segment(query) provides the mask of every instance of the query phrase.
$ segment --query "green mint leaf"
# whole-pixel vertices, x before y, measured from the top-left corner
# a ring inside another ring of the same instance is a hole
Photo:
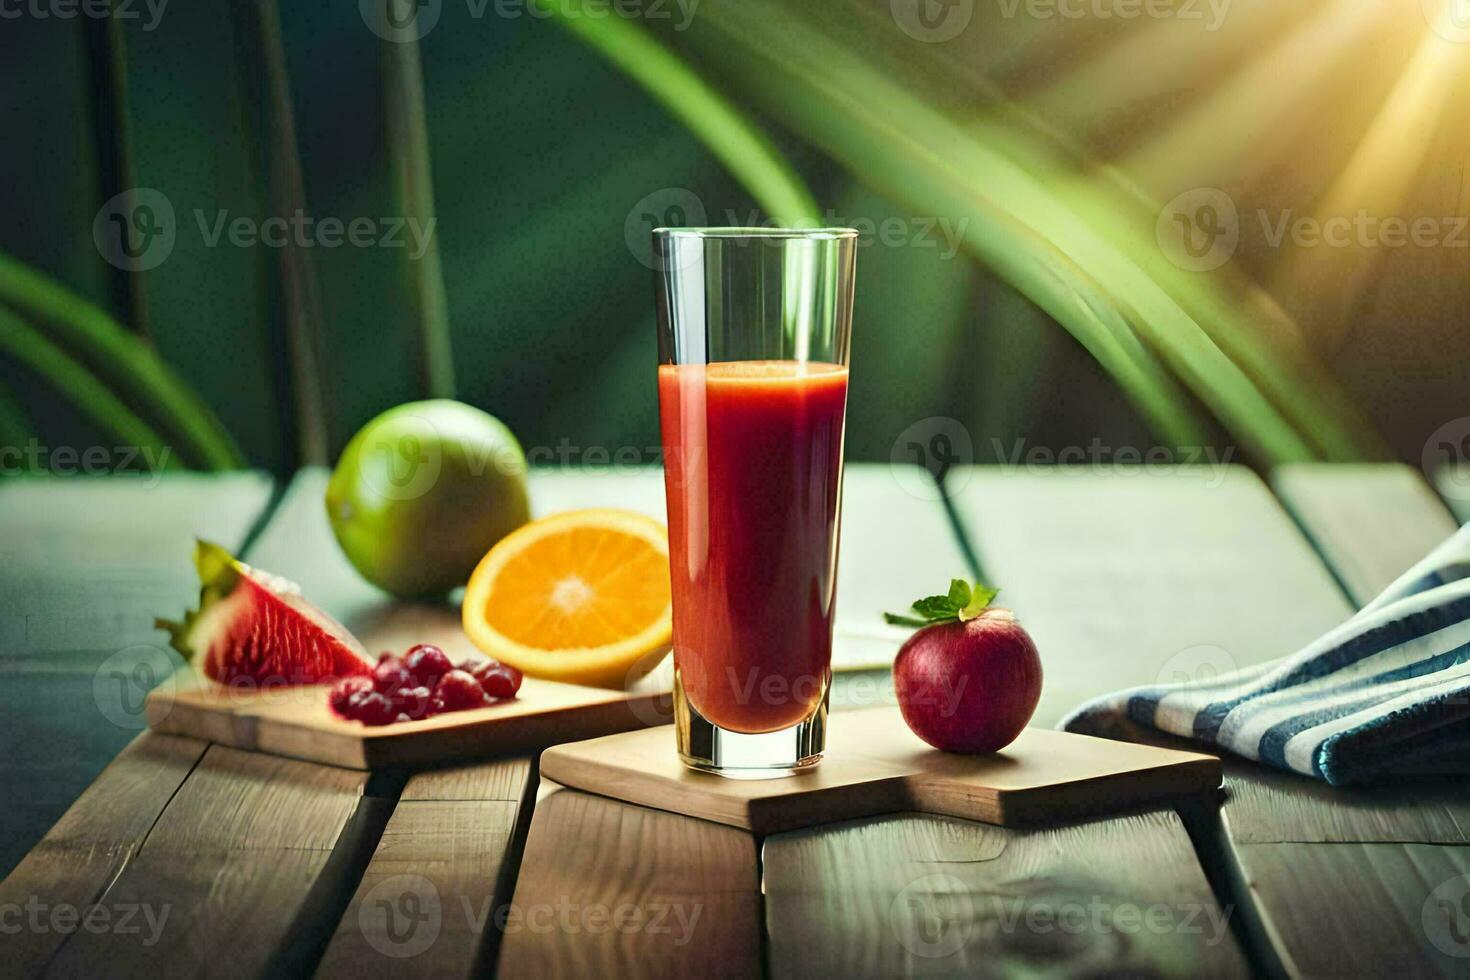
[[[958,611],[958,619],[962,622],[966,622],[980,616],[998,594],[999,590],[976,583],[970,600],[963,608]]]
[[[910,626],[916,629],[938,623],[966,623],[982,614],[1000,593],[1000,589],[994,589],[982,582],[970,583],[963,579],[950,579],[950,590],[944,595],[927,595],[910,606],[911,613],[883,613],[883,621],[894,626]]]
[[[932,620],[939,620],[954,619],[960,609],[947,594],[923,598],[913,603],[912,609],[922,617]]]
[[[885,622],[895,625],[919,628],[932,624],[957,621],[966,622],[981,616],[1001,590],[976,582],[972,584],[962,579],[952,579],[948,593],[943,595],[930,595],[912,603],[911,614],[884,613]]]

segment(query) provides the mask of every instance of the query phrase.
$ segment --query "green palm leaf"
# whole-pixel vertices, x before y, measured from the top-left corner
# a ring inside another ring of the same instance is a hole
[[[1175,442],[1198,437],[1201,427],[1188,417],[1190,401],[1167,376],[1176,374],[1221,421],[1266,463],[1318,458],[1349,458],[1381,454],[1381,448],[1322,370],[1257,319],[1285,317],[1259,292],[1169,266],[1151,239],[1153,212],[1103,177],[1082,177],[1058,161],[1058,153],[1014,124],[1013,113],[996,112],[997,121],[961,121],[914,92],[852,48],[808,24],[788,7],[751,0],[703,10],[688,42],[743,94],[845,163],[860,178],[926,213],[970,218],[965,244],[970,254],[1003,276],[1076,336],[1112,375],[1163,437]]]
[[[796,173],[755,125],[673,53],[632,22],[622,17],[586,17],[553,0],[532,0],[540,8],[643,87],[648,93],[691,130],[747,189],[773,220],[792,227],[816,223],[820,210]]]
[[[10,257],[0,254],[0,304],[13,338],[39,337],[45,345],[27,344],[43,362],[61,373],[52,380],[65,390],[85,393],[88,400],[84,408],[96,421],[118,434],[118,428],[95,414],[105,404],[116,404],[125,414],[119,426],[151,436],[134,442],[163,445],[152,425],[170,432],[185,459],[205,469],[233,469],[245,466],[244,455],[211,409],[171,371],[153,350],[96,307]],[[34,330],[26,321],[46,327],[55,344]],[[142,416],[155,420],[152,424],[142,423]],[[82,368],[75,358],[85,361],[89,368]],[[106,379],[107,388],[92,371]],[[135,405],[141,416],[125,405]]]
[[[176,459],[159,433],[122,402],[84,366],[12,312],[0,307],[0,349],[41,376],[65,396],[93,422],[127,445],[155,451],[165,469],[177,468]]]

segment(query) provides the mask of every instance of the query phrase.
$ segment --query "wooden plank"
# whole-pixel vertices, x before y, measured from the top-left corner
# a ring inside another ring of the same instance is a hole
[[[769,837],[763,845],[763,880],[772,977],[1028,975],[1042,966],[1054,975],[1249,976],[1249,970],[1229,929],[1229,910],[1217,905],[1178,817],[1170,811],[1155,811],[1045,830],[1019,831],[941,817],[906,815],[876,818]]]
[[[1234,844],[1384,842],[1470,844],[1470,799],[1460,781],[1417,780],[1413,784],[1339,788],[1292,773],[1227,758],[1226,772],[1230,790],[1224,810]]]
[[[1470,917],[1465,911],[1470,885],[1470,849],[1431,844],[1342,842],[1330,843],[1235,844],[1236,886],[1249,899],[1247,923],[1268,939],[1279,958],[1279,972],[1292,977],[1393,976],[1465,977]]]
[[[1396,464],[1296,464],[1280,467],[1271,473],[1271,487],[1329,566],[1334,570],[1354,604],[1365,605],[1402,573],[1456,530],[1458,525],[1416,469]]]
[[[566,786],[766,834],[840,820],[908,810],[959,817],[1009,826],[1033,825],[1137,808],[1187,796],[1207,800],[1220,786],[1220,764],[1215,756],[1116,742],[1039,728],[1028,728],[1010,745],[994,755],[969,756],[933,750],[910,731],[897,708],[878,708],[830,717],[827,752],[819,766],[789,778],[748,780],[719,778],[687,769],[676,756],[672,727],[665,726],[548,748],[541,756],[541,774]]]
[[[236,547],[268,504],[272,483],[263,473],[235,473],[222,475],[173,474],[153,476],[6,480],[0,483],[0,657],[32,657],[51,652],[109,650],[158,641],[152,619],[198,591],[198,584],[190,558],[194,537],[203,536]]]
[[[902,610],[917,597],[943,590],[951,577],[969,577],[970,570],[938,495],[921,492],[928,474],[917,466],[849,463],[845,469],[841,547],[839,557],[837,612],[833,654],[834,670],[887,668],[909,631],[887,625],[881,616],[885,610]],[[538,516],[562,510],[599,506],[626,508],[666,521],[663,479],[659,470],[629,468],[609,471],[539,470],[532,472],[531,491],[533,507]]]
[[[152,624],[153,617],[189,602],[199,588],[189,559],[194,535],[205,534],[237,547],[270,500],[271,480],[260,474],[239,473],[216,476],[186,475],[0,480],[0,679],[10,706],[0,737],[0,875],[7,874],[117,753],[146,725],[142,702],[150,687],[167,677],[174,661]]]
[[[317,971],[320,976],[469,976],[483,973],[494,961],[499,935],[496,916],[510,900],[533,769],[531,760],[521,759],[444,769],[411,777]]]
[[[502,977],[594,976],[687,977],[753,977],[761,975],[760,901],[755,840],[745,831],[576,792],[542,781],[500,950],[499,971]]]
[[[300,970],[310,963],[334,924],[325,920],[354,869],[353,860],[378,806],[365,796],[367,774],[214,746],[210,748],[163,812],[140,847],[97,902],[109,910],[139,909],[146,926],[142,935],[80,931],[70,935],[47,970],[47,976],[161,975],[180,970],[250,976]]]
[[[206,744],[195,740],[143,733],[117,755],[39,843],[0,884],[0,909],[20,908],[26,918],[20,931],[11,931],[13,912],[7,917],[6,962],[24,976],[38,975],[67,939],[70,932],[50,927],[50,915],[56,910],[84,910],[94,903],[141,845],[163,811],[205,752]],[[18,797],[7,797],[7,803],[18,802]],[[32,907],[40,918],[30,919]]]

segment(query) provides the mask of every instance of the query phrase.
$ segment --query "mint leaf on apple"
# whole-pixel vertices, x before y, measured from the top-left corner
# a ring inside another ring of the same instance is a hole
[[[953,579],[947,594],[929,596],[916,600],[911,607],[911,614],[884,613],[884,619],[888,624],[918,628],[943,622],[968,621],[981,615],[1000,591],[977,582],[973,584],[961,579]]]
[[[966,622],[981,615],[999,593],[999,589],[987,587],[977,583],[972,590],[971,598],[963,608],[958,611],[957,618],[962,622]]]

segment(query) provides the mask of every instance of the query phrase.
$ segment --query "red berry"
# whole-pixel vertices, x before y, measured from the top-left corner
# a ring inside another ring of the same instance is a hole
[[[413,678],[402,659],[385,653],[374,670],[374,687],[381,693],[391,695],[403,688],[412,686]]]
[[[355,693],[349,700],[348,707],[352,717],[366,725],[373,726],[385,725],[393,722],[397,714],[394,704],[383,694],[371,691]]]
[[[495,662],[491,662],[480,667],[474,674],[486,696],[496,699],[511,698],[515,697],[521,685],[523,677],[521,672],[513,667]]]
[[[431,687],[437,683],[440,677],[454,669],[452,663],[441,648],[428,644],[419,644],[409,650],[406,659],[406,667],[420,685]]]
[[[448,672],[440,679],[435,691],[435,698],[442,701],[445,711],[457,711],[482,706],[485,702],[485,695],[480,683],[474,675],[462,670],[456,669]]]
[[[329,694],[329,704],[336,713],[344,717],[350,717],[347,713],[348,702],[353,694],[364,693],[372,690],[373,684],[372,679],[365,676],[358,675],[344,678],[337,682]]]
[[[405,714],[412,720],[417,720],[427,717],[430,713],[430,705],[433,693],[430,688],[422,686],[401,689],[393,698],[393,702],[397,710]]]

